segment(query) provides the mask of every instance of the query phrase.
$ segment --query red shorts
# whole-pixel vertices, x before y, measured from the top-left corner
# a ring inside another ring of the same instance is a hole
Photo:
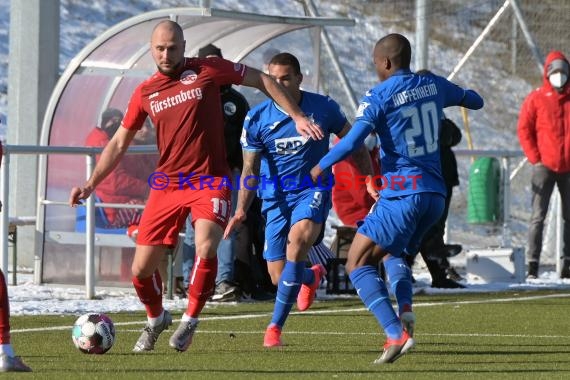
[[[212,184],[201,189],[193,189],[186,187],[181,189],[174,185],[163,190],[151,189],[150,194],[140,221],[137,244],[146,245],[164,245],[173,246],[177,244],[179,234],[190,212],[192,216],[192,223],[199,219],[204,219],[216,222],[224,230],[231,216],[231,189],[225,186],[220,186],[221,178],[216,178]]]

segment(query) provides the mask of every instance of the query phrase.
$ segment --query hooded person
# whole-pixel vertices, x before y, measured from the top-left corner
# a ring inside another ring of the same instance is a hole
[[[110,140],[115,133],[119,127],[123,118],[123,114],[120,110],[113,108],[107,108],[103,113],[101,117],[101,122],[99,128],[103,130],[107,135]]]
[[[538,277],[539,264],[543,238],[544,223],[553,189],[557,185],[561,198],[562,217],[564,222],[563,233],[563,263],[560,278],[570,278],[570,135],[567,131],[570,121],[570,86],[568,82],[570,67],[568,60],[561,51],[552,51],[547,55],[544,65],[542,86],[532,91],[525,99],[521,108],[517,127],[519,140],[522,149],[529,162],[533,165],[531,182],[532,200],[532,214],[529,226],[527,258],[528,266],[527,278],[533,279]]]
[[[199,58],[203,58],[216,57],[223,58],[222,53],[220,48],[212,44],[208,44],[198,50],[198,56]]]
[[[123,159],[108,177],[98,185],[95,193],[99,200],[105,203],[126,203],[143,204],[147,196],[149,188],[146,177],[138,177],[128,162],[128,158],[123,157]],[[123,113],[119,110],[115,108],[107,108],[101,115],[101,119],[100,124],[92,129],[85,141],[85,146],[92,147],[105,147],[111,139],[120,126],[123,118]],[[105,225],[99,225],[96,227],[109,228],[127,228],[138,215],[138,211],[135,209],[104,208],[106,218]],[[100,160],[100,155],[97,155],[96,160]]]
[[[567,82],[569,73],[569,63],[562,57],[556,58],[551,61],[546,68],[548,80],[557,92],[562,92]]]

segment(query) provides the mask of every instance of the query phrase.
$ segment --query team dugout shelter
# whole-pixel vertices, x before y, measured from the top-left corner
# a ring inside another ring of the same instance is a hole
[[[170,19],[179,23],[183,28],[186,41],[186,56],[196,56],[199,48],[211,43],[220,48],[224,58],[260,69],[271,54],[281,51],[291,52],[299,58],[304,74],[303,88],[313,92],[319,89],[321,68],[322,34],[324,26],[354,26],[353,19],[271,16],[207,8],[177,8],[152,11],[126,20],[110,28],[87,45],[69,64],[61,76],[50,98],[42,126],[40,144],[47,146],[84,148],[86,135],[99,124],[102,112],[110,107],[125,111],[131,94],[137,85],[157,70],[151,56],[149,43],[152,30],[159,21]],[[93,269],[96,284],[102,286],[130,285],[130,267],[135,244],[121,231],[107,231],[96,223],[93,252],[86,252],[88,246],[85,228],[78,226],[79,211],[66,205],[71,187],[83,184],[88,173],[87,155],[84,151],[77,154],[63,153],[41,155],[39,160],[37,232],[39,241],[36,258],[35,273],[36,282],[63,284],[83,284]],[[266,99],[264,94],[245,87],[238,87],[252,106]]]

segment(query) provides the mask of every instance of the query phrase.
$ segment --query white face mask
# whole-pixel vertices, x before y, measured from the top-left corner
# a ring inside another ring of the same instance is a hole
[[[557,73],[552,74],[549,76],[549,80],[552,86],[556,88],[561,88],[566,84],[567,80],[568,79],[566,74],[559,72],[555,72]]]
[[[365,138],[364,143],[364,144],[369,151],[371,151],[376,147],[377,143],[377,139],[376,134],[370,134]]]

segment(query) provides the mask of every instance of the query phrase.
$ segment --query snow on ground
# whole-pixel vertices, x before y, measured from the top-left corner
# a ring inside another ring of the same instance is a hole
[[[144,311],[132,288],[97,289],[96,300],[85,300],[85,290],[80,287],[65,287],[33,284],[32,275],[28,273],[18,273],[18,284],[9,288],[12,315],[65,314],[77,314],[93,312]],[[71,59],[90,41],[109,27],[133,15],[155,9],[179,6],[197,6],[199,1],[165,0],[94,1],[84,2],[61,0],[61,15],[62,21],[60,62],[62,71]],[[370,43],[386,31],[375,15],[364,16],[355,11],[352,2],[328,1],[316,1],[324,16],[347,16],[356,19],[356,26],[352,28],[330,28],[331,37],[346,72],[357,93],[363,93],[375,80],[368,59],[354,60],[353,58],[370,49]],[[433,289],[429,287],[431,280],[424,266],[418,265],[415,270],[416,291],[430,294],[476,292],[490,292],[511,290],[556,289],[570,289],[570,280],[558,280],[555,271],[544,272],[538,280],[521,284],[500,283],[486,284],[469,283],[469,289],[453,290]],[[7,97],[9,9],[11,3],[7,0],[0,0],[0,112],[0,135],[4,133],[6,123]],[[512,147],[513,133],[497,135],[497,130],[491,129],[489,121],[500,119],[498,113],[493,113],[493,102],[489,102],[485,112],[473,115],[473,129],[478,145],[490,148]],[[464,211],[466,191],[461,187],[455,193],[454,210],[461,209],[450,216],[453,242],[461,242],[466,247],[477,244],[499,234],[474,233],[475,227],[466,225]],[[302,15],[302,9],[298,2],[281,0],[263,2],[247,1],[218,0],[212,2],[216,8],[237,10],[256,13]],[[483,88],[495,86],[499,82],[508,87],[510,94],[525,94],[531,89],[528,83],[504,73],[496,73],[492,67],[486,67],[485,74],[489,78],[462,78],[467,82],[472,82]],[[432,40],[432,56],[438,56],[434,70],[441,73],[449,72],[462,54]],[[186,300],[165,300],[165,306],[170,309],[182,309],[186,304]],[[514,213],[526,209],[527,199],[523,196],[512,208]],[[331,213],[327,231],[327,243],[332,237],[331,224],[338,224],[335,214]],[[466,178],[468,170],[464,159],[460,166],[463,187],[468,182]],[[513,98],[511,106],[500,109],[517,109],[520,98]],[[460,120],[455,111],[450,111],[450,117]],[[521,236],[526,236],[525,232],[518,231],[515,224],[515,231]],[[521,245],[525,244],[520,238],[513,243]],[[526,215],[523,225],[520,229],[526,231]],[[459,269],[464,270],[464,264],[458,264]],[[468,69],[464,75],[471,75]],[[497,79],[501,74],[507,77]],[[527,194],[524,187],[521,192]],[[456,207],[459,202],[463,207]]]
[[[144,307],[139,301],[133,288],[97,288],[96,293],[96,299],[89,300],[85,299],[85,290],[81,287],[45,285],[34,285],[32,275],[27,273],[18,273],[17,279],[18,285],[8,287],[10,301],[11,315],[43,315],[48,314],[59,315],[63,314],[78,315],[89,312],[101,312],[106,313],[144,311]],[[512,290],[570,290],[570,280],[560,280],[554,271],[543,272],[538,280],[528,280],[525,284],[497,282],[490,284],[470,282],[467,289],[435,289],[430,287],[431,281],[428,272],[418,267],[414,274],[416,281],[414,288],[414,293],[431,294],[459,294],[469,293],[498,292]],[[172,300],[164,299],[165,308],[172,310],[181,310],[186,307],[186,299],[176,298]],[[339,296],[327,295],[323,292],[318,294],[317,300],[331,299],[348,296]],[[11,273],[6,280],[11,281]]]

